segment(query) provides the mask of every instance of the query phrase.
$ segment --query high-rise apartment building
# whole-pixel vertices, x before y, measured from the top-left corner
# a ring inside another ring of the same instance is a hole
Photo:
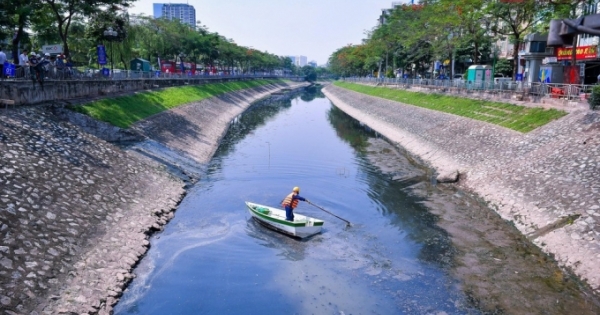
[[[193,6],[187,4],[169,3],[154,3],[153,8],[154,18],[163,18],[171,20],[177,19],[181,21],[181,23],[187,24],[195,28],[196,22],[196,15],[195,10]]]
[[[291,60],[293,65],[294,65],[298,67],[302,67],[307,65],[307,57],[305,56],[288,56]]]
[[[305,56],[301,56],[301,55],[299,56],[295,56],[295,62],[296,66],[302,67],[307,65],[307,57]]]

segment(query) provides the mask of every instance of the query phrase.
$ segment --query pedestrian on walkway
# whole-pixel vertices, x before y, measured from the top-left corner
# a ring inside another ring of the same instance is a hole
[[[56,59],[55,65],[56,67],[56,74],[59,79],[63,79],[65,76],[65,68],[66,66],[64,60],[64,55],[60,54],[59,54]]]
[[[40,58],[39,54],[34,53],[33,50],[30,54],[28,61],[30,72],[31,77],[35,84],[35,81],[39,80],[40,76],[40,68],[38,67]],[[37,69],[37,74],[36,72]]]
[[[28,57],[28,53],[26,49],[23,49],[21,54],[19,56],[19,62],[18,67],[19,65],[19,69],[17,72],[17,77],[25,77],[28,72],[29,74],[28,63],[29,59]]]

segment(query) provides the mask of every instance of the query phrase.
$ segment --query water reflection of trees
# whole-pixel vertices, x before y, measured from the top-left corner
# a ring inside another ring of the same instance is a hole
[[[249,133],[264,125],[278,114],[284,110],[291,108],[293,99],[298,97],[302,98],[307,94],[320,94],[324,96],[319,89],[312,89],[306,88],[302,92],[290,93],[284,100],[274,101],[269,99],[257,102],[253,104],[231,124],[226,134],[221,141],[208,170],[209,175],[221,168],[220,163],[221,157],[229,155],[234,149],[236,144],[243,140]],[[316,96],[311,96],[313,100]]]
[[[367,127],[363,125],[359,122],[336,107],[333,106],[328,113],[328,120],[333,127],[340,138],[351,145],[355,149],[360,152],[363,152],[368,146],[368,139],[377,135]]]
[[[443,266],[448,266],[454,252],[447,232],[440,228],[436,224],[438,217],[430,212],[423,202],[428,200],[427,197],[412,193],[417,190],[424,189],[429,185],[428,178],[424,170],[416,170],[415,172],[423,175],[414,177],[408,180],[397,181],[392,179],[390,174],[385,174],[368,160],[367,154],[378,154],[368,152],[369,138],[376,137],[376,133],[336,107],[332,107],[328,114],[328,119],[340,138],[351,145],[356,151],[360,153],[358,158],[363,163],[357,163],[362,172],[369,187],[368,195],[380,205],[379,209],[383,215],[389,218],[392,224],[400,229],[408,231],[411,239],[422,246],[418,256],[421,260],[434,263]],[[414,168],[407,159],[403,161],[408,165],[398,165],[398,169]],[[401,159],[394,159],[394,163],[403,163]],[[389,149],[395,150],[391,143]]]
[[[318,85],[311,85],[305,88],[304,92],[301,96],[301,100],[306,101],[304,102],[309,102],[315,99],[316,98],[325,98],[325,95],[321,92],[322,86],[317,84]]]
[[[236,144],[242,140],[251,132],[259,127],[264,125],[271,119],[283,110],[292,107],[292,102],[290,98],[282,101],[261,101],[254,104],[245,112],[236,119],[230,126],[225,136],[220,143],[219,147],[214,156],[223,156],[229,154]]]

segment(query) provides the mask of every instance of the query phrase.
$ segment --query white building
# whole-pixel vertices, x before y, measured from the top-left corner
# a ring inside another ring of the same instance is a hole
[[[196,23],[196,14],[195,10],[193,6],[187,4],[165,3],[153,3],[153,10],[154,18],[163,18],[171,20],[177,19],[181,21],[181,23],[191,25],[189,26],[195,27]]]
[[[301,56],[295,56],[294,60],[294,64],[299,67],[302,67],[307,65],[307,57],[305,56]]]

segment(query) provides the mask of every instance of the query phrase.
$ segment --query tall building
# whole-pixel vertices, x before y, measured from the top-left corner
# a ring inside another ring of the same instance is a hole
[[[302,67],[308,64],[307,61],[307,57],[305,56],[288,56],[291,60],[293,65],[294,65],[298,67]]]
[[[295,56],[295,65],[301,67],[306,66],[307,64],[307,57],[305,56]]]
[[[171,20],[177,19],[181,21],[181,23],[191,25],[189,26],[195,27],[196,23],[196,15],[195,10],[193,6],[187,4],[167,3],[154,3],[153,8],[154,18],[163,18]]]

